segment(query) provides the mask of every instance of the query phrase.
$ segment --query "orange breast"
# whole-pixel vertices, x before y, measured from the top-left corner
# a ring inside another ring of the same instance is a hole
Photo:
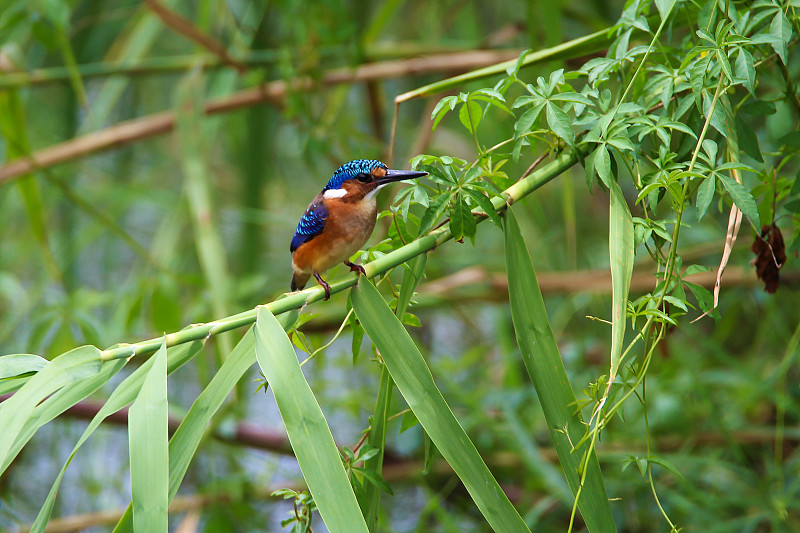
[[[326,199],[325,204],[328,211],[328,218],[322,233],[299,247],[293,254],[293,265],[296,270],[310,273],[315,271],[321,273],[335,265],[346,260],[360,249],[369,238],[375,226],[377,211],[375,201],[344,202],[339,199]]]

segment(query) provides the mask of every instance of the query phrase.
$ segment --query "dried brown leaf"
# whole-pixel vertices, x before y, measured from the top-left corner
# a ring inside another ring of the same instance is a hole
[[[754,262],[758,278],[765,282],[765,290],[769,293],[775,293],[780,283],[780,270],[785,263],[786,257],[784,241],[780,229],[774,224],[762,226],[761,235],[757,235],[751,248],[756,255]]]

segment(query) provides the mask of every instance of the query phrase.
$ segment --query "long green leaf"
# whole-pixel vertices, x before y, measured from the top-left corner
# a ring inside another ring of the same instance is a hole
[[[21,376],[19,377],[0,379],[0,395],[4,395],[12,392],[22,387],[29,379],[25,376]]]
[[[255,339],[251,327],[227,358],[210,383],[197,398],[172,437],[169,444],[169,497],[171,502],[177,492],[190,463],[213,416],[219,409],[235,386],[255,361],[254,344]]]
[[[632,217],[619,185],[613,178],[609,183],[610,199],[609,222],[609,249],[612,284],[612,340],[610,357],[609,389],[616,376],[620,365],[626,325],[626,311],[634,260],[634,230]]]
[[[14,444],[38,404],[61,387],[99,372],[102,364],[100,351],[92,346],[82,346],[58,356],[36,374],[12,396],[0,404],[0,474],[4,472],[15,455],[12,453]]]
[[[367,443],[372,447],[378,449],[378,454],[364,462],[364,468],[369,471],[380,475],[383,470],[383,457],[386,444],[386,425],[394,387],[391,375],[384,365],[381,369],[381,382],[375,407],[372,417],[371,427]],[[402,318],[420,281],[425,273],[425,264],[428,258],[428,254],[421,254],[409,261],[403,270],[403,276],[397,296],[397,305],[394,315]],[[370,531],[375,531],[378,526],[378,513],[380,509],[383,490],[373,483],[366,483],[364,493],[364,499],[361,506]]]
[[[37,372],[46,366],[50,361],[40,356],[32,354],[11,354],[0,357],[0,379],[19,376],[28,373],[33,373]]]
[[[394,384],[387,369],[384,365],[381,370],[381,380],[375,408],[371,420],[371,428],[367,443],[373,448],[378,449],[378,454],[364,462],[364,468],[368,471],[381,475],[385,448],[385,442],[389,409]],[[382,492],[381,488],[365,479],[365,487],[362,508],[367,526],[371,532],[376,532]]]
[[[524,362],[538,395],[557,454],[572,492],[576,494],[581,484],[580,476],[583,450],[573,450],[571,442],[579,442],[585,433],[586,427],[574,407],[575,396],[570,384],[553,334],[548,320],[544,303],[530,256],[513,213],[510,208],[505,215],[505,242],[510,304],[515,331]],[[578,505],[590,533],[603,533],[616,531],[597,457],[593,452],[584,466],[588,469]]]
[[[126,364],[128,360],[115,360],[103,364],[99,372],[93,374],[62,388],[37,405],[12,445],[10,456],[16,456],[42,426],[48,423],[71,407],[92,394],[106,383],[120,371]]]
[[[494,530],[501,533],[529,532],[525,524],[498,484],[464,430],[457,420],[434,382],[427,364],[408,333],[383,299],[373,284],[365,279],[350,291],[353,307],[365,330],[377,347],[387,367],[399,390],[436,446],[461,480],[479,509]]]
[[[51,488],[47,498],[40,510],[30,533],[42,533],[50,518],[57,493],[66,470],[79,449],[107,417],[132,402],[138,394],[143,382],[154,362],[155,358],[151,357],[115,388],[106,402],[92,420],[89,425],[75,445],[67,460],[63,466]],[[167,355],[168,373],[173,372],[197,354],[204,344],[200,341],[193,342],[170,348]]]
[[[293,347],[285,332],[268,308],[261,305],[258,309],[255,331],[255,348],[256,358],[274,393],[289,439],[306,482],[328,530],[334,533],[366,533],[368,530],[344,468],[340,455],[324,416],[311,389],[303,376]]]
[[[174,498],[211,420],[240,379],[255,361],[254,346],[254,336],[250,327],[247,332],[224,362],[212,380],[195,401],[170,440],[169,445],[169,501]],[[114,533],[128,532],[132,530],[132,519],[130,504],[114,529]]]
[[[130,469],[134,532],[139,533],[167,532],[168,528],[168,504],[169,468],[168,445],[167,355],[166,340],[155,354],[153,364],[144,381],[137,397],[130,408],[128,424],[130,455]]]
[[[364,469],[381,475],[385,447],[386,427],[394,384],[385,365],[381,368],[381,380],[375,408],[371,420],[371,430],[367,441],[370,446],[379,450],[378,454],[365,462]],[[409,261],[403,270],[403,276],[399,290],[395,315],[400,317],[404,315],[414,293],[424,274],[428,254],[421,254]],[[367,524],[371,531],[376,531],[382,493],[381,488],[372,483],[366,483],[364,500],[362,506]]]

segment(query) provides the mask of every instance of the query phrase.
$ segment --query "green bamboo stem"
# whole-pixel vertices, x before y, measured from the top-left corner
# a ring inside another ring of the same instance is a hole
[[[549,48],[529,53],[521,64],[521,68],[544,62],[554,60],[577,57],[601,50],[614,40],[614,34],[610,33],[610,27]],[[465,83],[497,75],[505,74],[508,68],[514,67],[518,59],[514,59],[478,69],[456,76],[426,85],[397,96],[394,102],[399,103],[416,98],[434,95],[456,87],[463,87]]]
[[[551,61],[578,57],[602,51],[616,39],[617,35],[614,25],[584,36],[568,41],[552,47],[532,52],[526,55],[519,67],[522,68]],[[475,70],[443,80],[429,84],[399,95],[395,99],[395,104],[416,98],[430,96],[458,87],[463,87],[466,83],[498,75],[504,75],[508,69],[515,66],[518,59],[514,59]],[[661,20],[657,14],[648,18],[648,22],[651,26]],[[641,30],[637,29],[631,38],[638,38],[647,34]],[[690,15],[684,12],[677,16],[675,20],[681,21]]]
[[[576,163],[579,159],[571,152],[565,152],[540,169],[506,189],[502,195],[491,199],[494,206],[500,214],[508,207],[555,178]],[[370,278],[380,275],[399,265],[444,243],[452,237],[448,223],[422,237],[369,263],[364,265],[366,276]],[[214,335],[252,324],[256,321],[257,307],[237,314],[206,323],[193,325],[166,335],[166,343],[168,347],[196,340],[206,339]],[[304,290],[282,296],[265,305],[275,316],[320,300],[324,297],[324,291],[321,286],[314,286]],[[102,351],[102,359],[106,361],[153,353],[161,346],[164,336],[131,344],[121,344],[109,349]],[[358,280],[354,275],[332,284],[330,293],[338,293],[356,284]],[[475,214],[478,223],[485,219],[485,215],[476,210]]]

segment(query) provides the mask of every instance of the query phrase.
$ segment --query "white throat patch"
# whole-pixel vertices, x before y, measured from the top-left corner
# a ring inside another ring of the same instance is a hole
[[[323,198],[328,199],[341,198],[347,195],[347,190],[343,188],[337,189],[330,189],[324,192]]]
[[[376,187],[376,188],[365,195],[365,199],[368,201],[372,201],[379,190],[388,184],[382,184]]]

